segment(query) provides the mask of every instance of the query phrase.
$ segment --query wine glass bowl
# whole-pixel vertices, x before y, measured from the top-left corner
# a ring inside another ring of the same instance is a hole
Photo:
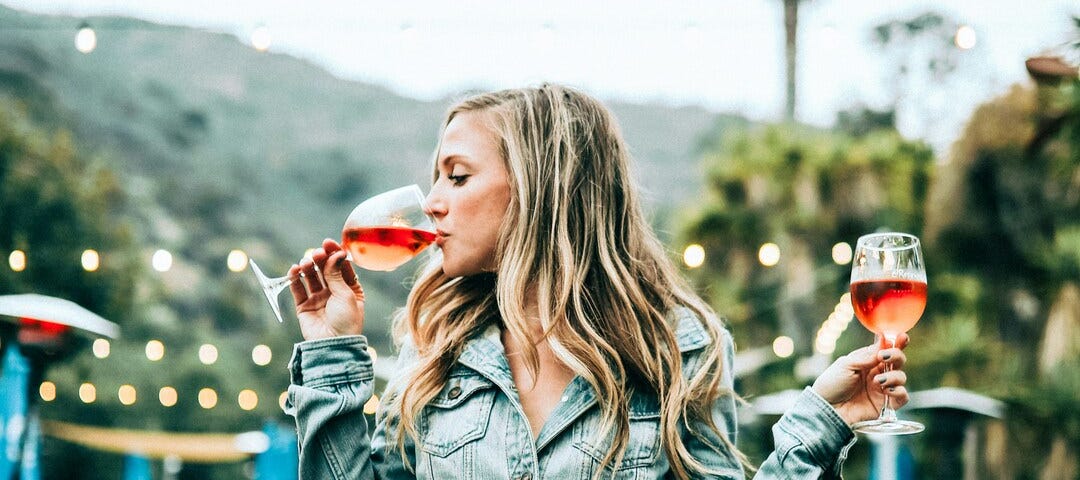
[[[897,336],[913,328],[924,312],[927,295],[927,280],[919,238],[903,233],[888,232],[865,235],[858,239],[853,259],[850,283],[851,301],[855,315],[865,328],[885,338],[891,348],[895,346]],[[886,397],[879,419],[856,423],[851,427],[856,431],[864,433],[893,434],[909,434],[921,432],[925,427],[918,422],[898,420]]]
[[[376,271],[393,271],[426,249],[436,238],[433,221],[424,208],[424,196],[422,190],[415,184],[380,193],[365,200],[355,207],[346,219],[342,231],[341,244],[348,253],[348,259],[361,268]],[[292,282],[288,276],[268,277],[253,260],[249,260],[252,270],[278,321],[283,321],[278,300],[280,293]]]

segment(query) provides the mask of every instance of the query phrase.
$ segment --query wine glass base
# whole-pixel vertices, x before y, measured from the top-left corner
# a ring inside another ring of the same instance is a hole
[[[852,429],[857,432],[867,434],[892,435],[907,435],[921,432],[926,428],[922,424],[917,422],[904,420],[884,420],[876,419],[856,423],[852,425]]]

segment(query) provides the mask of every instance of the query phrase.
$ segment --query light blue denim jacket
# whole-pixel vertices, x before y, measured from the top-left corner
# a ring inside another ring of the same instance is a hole
[[[451,371],[444,389],[427,405],[418,423],[419,442],[405,441],[409,470],[400,456],[393,426],[389,426],[379,407],[373,434],[362,409],[374,391],[373,367],[364,336],[338,337],[296,344],[290,364],[291,381],[285,411],[295,418],[298,432],[300,478],[309,479],[591,479],[610,444],[610,438],[597,438],[600,415],[593,390],[580,376],[573,379],[535,440],[519,399],[496,327],[469,342]],[[763,479],[839,478],[843,461],[855,439],[852,431],[827,402],[807,387],[794,406],[772,428],[775,448],[753,477]],[[614,473],[617,479],[655,479],[672,477],[667,458],[660,443],[657,399],[637,394],[630,401],[630,437],[625,456]],[[678,322],[677,339],[687,375],[696,370],[699,356],[712,341],[696,317],[684,313]],[[719,478],[742,479],[745,475],[731,452],[713,450],[690,434],[683,440],[696,459],[723,473]],[[734,444],[736,433],[735,399],[728,395],[715,403],[712,417],[717,427],[725,430]],[[723,386],[732,389],[734,350],[730,335],[725,330],[722,341],[724,363]],[[395,375],[405,375],[415,360],[415,350],[407,343],[400,353]],[[390,380],[387,391],[400,383]],[[386,391],[381,398],[387,399],[394,392]],[[601,478],[612,478],[609,470]]]

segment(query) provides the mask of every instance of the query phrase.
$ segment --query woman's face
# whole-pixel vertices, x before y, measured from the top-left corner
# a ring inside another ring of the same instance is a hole
[[[443,253],[443,272],[450,277],[465,276],[496,269],[495,251],[501,223],[511,199],[509,176],[500,152],[500,144],[495,132],[486,125],[484,112],[465,112],[455,116],[445,128],[437,158],[438,177],[431,189],[426,201],[428,212],[434,217],[438,235],[436,241]]]

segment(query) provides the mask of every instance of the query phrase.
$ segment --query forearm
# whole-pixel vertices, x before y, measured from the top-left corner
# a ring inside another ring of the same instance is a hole
[[[775,448],[772,454],[763,462],[754,478],[758,479],[787,478],[811,478],[838,479],[849,449],[854,444],[855,435],[847,424],[827,402],[807,387],[802,393],[796,403],[772,428]]]
[[[370,451],[369,426],[363,412],[363,406],[373,394],[374,374],[365,336],[349,336],[300,343],[296,346],[289,366],[291,378],[285,412],[295,418],[298,438],[300,478],[307,479],[337,478],[373,479]]]

